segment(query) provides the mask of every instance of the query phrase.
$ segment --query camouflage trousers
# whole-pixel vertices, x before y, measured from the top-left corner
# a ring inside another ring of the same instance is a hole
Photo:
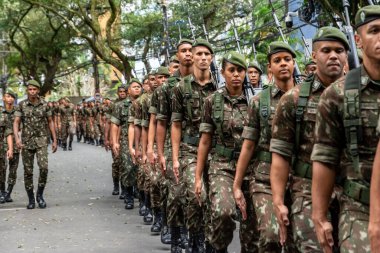
[[[177,183],[173,173],[172,164],[171,160],[167,162],[166,178],[167,176],[169,188],[168,186],[167,212],[167,220],[169,227],[180,227],[185,225],[185,207],[186,199],[183,181],[183,172],[180,167],[179,174],[179,182]]]
[[[8,185],[15,185],[16,183],[17,175],[17,171],[19,163],[20,153],[13,153],[13,158],[8,161],[9,170],[8,179]]]
[[[93,130],[95,129],[92,129],[89,121],[86,121],[86,129],[85,127],[86,131],[86,137],[89,138],[94,138],[94,132]]]
[[[120,156],[116,156],[112,150],[112,160],[113,158],[112,167],[112,178],[116,180],[120,180],[121,169],[120,162]]]
[[[0,184],[5,184],[6,180],[6,159],[3,155],[1,156],[0,157]]]
[[[151,204],[152,209],[159,209],[161,206],[161,189],[162,175],[160,169],[158,168],[158,164],[152,164],[154,165],[149,165],[150,188],[150,192]]]
[[[25,188],[28,192],[28,190],[33,190],[34,186],[33,185],[33,174],[34,160],[34,156],[38,157],[37,158],[37,162],[39,169],[40,173],[39,175],[38,186],[41,187],[45,187],[47,181],[48,171],[48,157],[47,146],[43,146],[36,149],[22,149],[21,153],[22,155],[23,164],[24,168],[24,180]]]
[[[129,152],[128,144],[128,140],[121,140],[120,143],[120,155],[121,179],[121,183],[126,187],[131,187],[136,185],[137,171],[137,165],[133,164],[132,158]]]
[[[92,138],[96,138],[96,139],[100,137],[101,133],[100,135],[100,131],[99,124],[96,122],[94,122],[93,127],[94,127],[93,132]]]
[[[144,163],[146,164],[141,164],[139,167],[141,171],[144,176],[144,184],[143,188],[144,192],[148,193],[150,192],[151,182],[149,174],[150,172],[150,167],[148,163]]]
[[[69,137],[69,141],[72,142],[73,140],[74,132],[73,134],[70,130],[70,122],[63,122],[61,126],[61,139],[63,144],[67,144],[67,140]]]
[[[146,191],[145,188],[145,177],[146,179],[144,168],[142,164],[140,164],[138,165],[137,178],[137,188],[141,191]]]

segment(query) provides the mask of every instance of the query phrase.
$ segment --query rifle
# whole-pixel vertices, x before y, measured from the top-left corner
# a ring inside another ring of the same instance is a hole
[[[269,0],[269,4],[271,5],[272,11],[272,15],[275,22],[277,28],[283,41],[284,42],[288,44],[288,42],[286,39],[282,30],[282,27],[279,21],[275,12],[275,10],[272,3],[272,0]],[[302,81],[302,76],[299,68],[297,62],[295,62],[294,73],[295,78],[297,83],[301,83]]]
[[[188,16],[188,21],[190,28],[193,40],[197,39],[195,37],[195,31],[194,33],[195,29],[195,28],[192,23],[191,20],[190,16]]]
[[[356,46],[354,36],[353,27],[351,26],[349,12],[349,7],[350,5],[348,0],[342,0],[344,10],[346,25],[342,26],[345,31],[345,32],[348,37],[351,51],[349,63],[351,63],[350,65],[350,69],[356,68],[360,66],[360,64]]]
[[[255,95],[255,93],[252,87],[249,82],[249,80],[248,73],[246,73],[243,84],[243,88],[248,102],[249,102],[251,98]],[[232,18],[233,29],[234,35],[235,40],[237,45],[238,51],[240,54],[242,53],[240,45],[240,39],[238,35],[237,29],[236,27],[234,18]]]

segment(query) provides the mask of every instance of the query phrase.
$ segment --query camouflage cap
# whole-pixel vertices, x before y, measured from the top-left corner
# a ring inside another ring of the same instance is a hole
[[[198,46],[202,46],[206,47],[210,50],[211,54],[215,54],[214,53],[212,46],[207,40],[201,38],[197,38],[199,39],[196,39],[192,45],[193,48]]]
[[[327,26],[325,27],[321,27],[317,32],[312,40],[313,43],[320,41],[336,41],[341,42],[344,46],[346,50],[349,50],[350,46],[346,36],[343,32],[338,29],[334,27]]]
[[[170,58],[170,62],[174,62],[179,63],[179,61],[176,55],[174,55]]]
[[[245,58],[243,55],[235,51],[230,51],[223,56],[223,60],[225,60],[235,65],[243,67],[245,69],[247,69],[247,66]]]
[[[35,80],[31,80],[27,81],[26,85],[29,86],[30,85],[34,86],[38,88],[41,88],[41,85]]]
[[[129,83],[128,86],[132,84],[133,83],[138,83],[141,87],[142,85],[142,84],[140,80],[136,78],[132,78]]]
[[[16,93],[9,88],[7,88],[5,92],[5,94],[7,94],[11,96],[15,99],[17,98],[17,93]]]
[[[372,21],[380,18],[380,6],[378,5],[368,5],[358,10],[355,16],[355,25],[356,29],[361,26],[366,24]]]
[[[181,46],[183,44],[188,44],[192,45],[193,43],[193,41],[189,39],[184,38],[182,39],[178,42],[178,43],[176,47],[178,50],[179,46]]]
[[[258,70],[260,74],[264,74],[263,73],[262,69],[261,69],[259,64],[255,61],[251,61],[248,65],[248,68],[254,68]]]
[[[161,75],[170,76],[170,75],[169,71],[167,67],[160,66],[156,71],[155,75]]]
[[[296,54],[292,47],[287,44],[287,43],[280,41],[270,42],[269,47],[268,58],[272,55],[281,52],[288,52],[294,57],[292,58],[296,58]]]

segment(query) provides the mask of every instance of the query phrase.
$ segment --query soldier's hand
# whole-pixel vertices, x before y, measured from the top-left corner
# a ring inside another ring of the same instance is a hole
[[[137,163],[135,157],[135,149],[133,148],[131,149],[129,149],[130,154],[132,159],[133,164],[136,165],[137,165]]]
[[[57,150],[57,141],[55,141],[57,140],[53,141],[52,146],[52,151],[54,154]]]
[[[195,195],[200,206],[202,205],[201,195],[202,191],[202,180],[195,179],[195,190],[194,188]]]
[[[247,219],[246,205],[246,201],[243,193],[241,189],[241,188],[236,187],[236,189],[234,186],[233,193],[234,191],[234,196],[236,204],[239,208],[242,214],[242,219],[245,220]]]
[[[368,233],[369,233],[371,248],[371,252],[374,253],[380,253],[380,222],[374,222],[370,221],[369,224]]]
[[[145,155],[143,155],[141,159],[141,164],[145,164],[147,161],[147,156]]]
[[[324,219],[313,219],[313,222],[315,227],[315,231],[317,235],[318,240],[324,253],[332,253],[333,251],[334,242],[332,234],[333,228],[330,222],[328,222],[326,218],[322,218]]]
[[[120,148],[120,144],[118,143],[114,143],[114,145],[112,147],[114,153],[117,158],[119,156]]]
[[[147,157],[150,164],[154,164],[155,163],[155,159],[153,150],[149,149],[147,151]]]
[[[11,149],[7,150],[7,159],[10,160],[13,158],[13,150],[9,150]]]
[[[141,152],[138,148],[136,151],[135,149],[135,156],[134,154],[136,161],[140,162],[141,158]]]
[[[16,146],[20,151],[23,147],[23,146],[22,142],[18,139],[16,142]]]
[[[177,185],[179,182],[179,170],[180,164],[178,160],[177,161],[173,161],[173,171],[176,181]]]
[[[158,161],[159,159],[159,164],[162,174],[165,175],[166,173],[166,161],[165,156],[161,155],[163,156],[159,156]]]
[[[105,140],[104,147],[105,145],[105,150],[108,152],[110,149],[110,144],[109,140]]]
[[[290,224],[288,216],[288,209],[285,205],[281,204],[274,204],[274,206],[275,212],[280,229],[280,242],[282,246],[284,246],[286,242],[287,238],[287,227]]]

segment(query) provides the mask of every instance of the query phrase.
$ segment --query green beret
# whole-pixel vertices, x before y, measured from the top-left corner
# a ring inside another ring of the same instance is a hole
[[[127,90],[129,88],[124,84],[122,84],[118,86],[117,90],[119,91],[121,89]]]
[[[177,48],[178,50],[179,46],[181,46],[183,44],[188,44],[192,45],[193,43],[193,41],[189,39],[184,38],[182,39],[178,42],[176,49]]]
[[[235,65],[243,67],[245,69],[247,69],[247,66],[245,58],[243,55],[235,51],[230,51],[223,56],[223,60],[225,60]]]
[[[214,53],[212,46],[208,41],[204,39],[199,38],[197,39],[196,39],[192,45],[193,48],[198,46],[202,46],[206,47],[210,50],[211,54],[215,54]]]
[[[170,75],[169,71],[167,67],[160,66],[156,71],[155,75],[161,75],[170,76]]]
[[[41,88],[41,85],[35,80],[30,80],[27,82],[27,86],[31,85],[37,87],[37,88]]]
[[[179,61],[176,55],[174,55],[170,58],[170,62],[174,62],[179,63]]]
[[[135,78],[132,78],[129,83],[128,85],[130,85],[135,82],[136,83],[138,83],[141,87],[142,85],[142,84],[139,79]]]
[[[5,94],[7,94],[11,96],[15,99],[17,98],[17,94],[13,91],[11,89],[7,88],[5,92]]]
[[[361,26],[366,24],[372,21],[380,18],[380,6],[378,5],[369,5],[359,9],[356,14],[355,19],[355,25],[356,29]]]
[[[286,52],[290,53],[293,57],[294,58],[296,58],[296,54],[294,50],[286,43],[281,41],[270,42],[269,47],[268,58],[272,55],[281,52]]]
[[[261,69],[259,64],[255,61],[251,61],[248,65],[248,68],[252,67],[258,70],[260,74],[260,75],[264,73],[263,72],[262,69]]]
[[[334,27],[327,26],[319,29],[312,40],[313,44],[314,42],[323,41],[336,41],[341,42],[344,46],[346,50],[349,50],[350,46],[346,36],[343,32],[338,29]]]

